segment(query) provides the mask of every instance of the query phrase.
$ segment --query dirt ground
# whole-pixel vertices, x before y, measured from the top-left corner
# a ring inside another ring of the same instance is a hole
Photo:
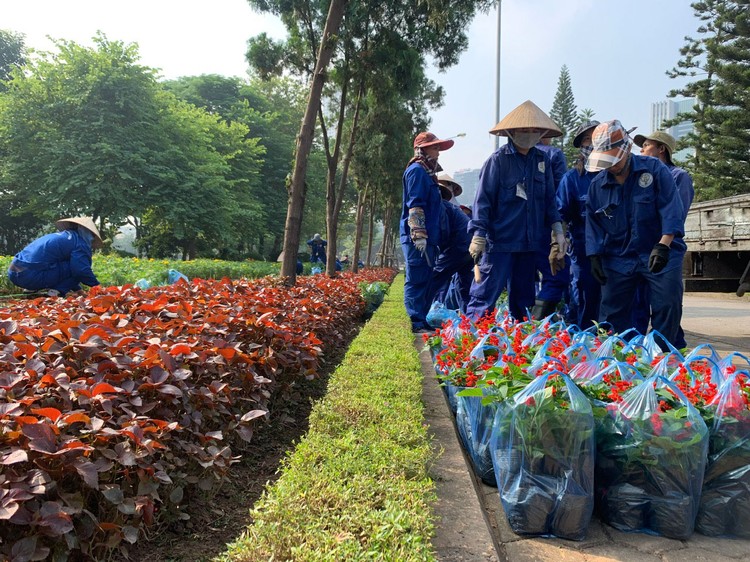
[[[191,517],[187,522],[180,521],[148,529],[146,539],[142,536],[135,545],[129,546],[127,554],[119,553],[113,558],[119,562],[129,561],[148,562],[190,562],[207,561],[224,552],[227,544],[235,540],[252,521],[249,512],[267,486],[276,481],[280,462],[308,430],[308,419],[313,403],[325,395],[328,378],[343,358],[349,345],[359,331],[360,325],[347,338],[346,344],[337,349],[321,362],[320,378],[312,381],[304,381],[299,385],[297,395],[281,410],[275,409],[268,424],[257,430],[247,450],[235,453],[243,455],[241,461],[233,466],[229,477],[212,497],[206,496],[192,500],[187,510]]]

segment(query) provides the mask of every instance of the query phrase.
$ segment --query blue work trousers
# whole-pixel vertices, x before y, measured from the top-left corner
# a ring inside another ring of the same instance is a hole
[[[461,252],[453,252],[449,251],[440,254],[436,262],[432,277],[429,284],[428,291],[428,308],[436,300],[445,304],[448,289],[454,274],[458,274],[459,280],[459,290],[463,299],[464,309],[468,301],[468,299],[472,276],[473,264],[473,260],[467,251]]]
[[[552,274],[549,262],[549,249],[535,252],[536,268],[541,275],[541,285],[540,289],[537,293],[536,298],[540,300],[558,303],[563,299],[567,300],[569,297],[570,273],[570,265],[569,258],[566,257],[565,263],[565,267],[554,276]]]
[[[576,256],[571,262],[570,270],[571,274],[571,307],[573,314],[573,322],[582,329],[586,329],[599,320],[601,296],[601,285],[592,277],[590,260],[585,256]]]
[[[534,252],[494,252],[483,254],[479,264],[481,278],[479,282],[475,279],[472,283],[470,291],[470,299],[466,314],[474,320],[478,319],[487,312],[495,310],[497,301],[503,290],[507,288],[510,314],[519,321],[529,316],[535,300],[535,275],[536,269]]]
[[[649,285],[643,280],[637,287],[632,307],[633,313],[633,324],[640,334],[646,334],[649,324],[651,312],[651,299]],[[683,329],[679,326],[674,346],[679,349],[687,347]],[[682,307],[683,287],[681,286],[680,306]]]
[[[602,297],[599,320],[609,322],[616,333],[622,333],[635,327],[633,320],[633,302],[639,282],[643,280],[648,286],[651,297],[651,320],[652,328],[660,333],[672,345],[677,346],[682,310],[682,271],[679,262],[669,264],[668,268],[659,273],[651,273],[646,265],[639,261],[630,273],[620,273],[604,265],[607,282],[602,288]],[[662,349],[666,347],[660,342]]]
[[[45,289],[53,289],[57,291],[62,295],[72,291],[77,291],[81,290],[81,286],[72,275],[69,262],[60,262],[44,266],[44,269],[29,268],[25,268],[21,271],[8,270],[8,279],[15,285],[24,289],[33,291]]]
[[[407,312],[411,320],[413,330],[428,329],[429,327],[426,321],[426,316],[432,301],[428,301],[428,286],[433,275],[433,271],[424,255],[416,249],[412,243],[401,243],[406,266],[405,272],[404,303]],[[437,247],[428,245],[426,251],[429,255],[432,264],[434,264],[438,254]]]

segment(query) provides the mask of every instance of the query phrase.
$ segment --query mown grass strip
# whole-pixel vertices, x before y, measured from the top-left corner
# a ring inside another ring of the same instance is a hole
[[[327,395],[313,407],[309,432],[282,464],[282,474],[277,482],[267,490],[252,512],[253,524],[217,561],[293,560],[298,561],[361,560],[428,561],[435,560],[430,541],[434,531],[430,505],[435,501],[434,485],[427,472],[431,456],[421,399],[422,374],[408,319],[403,306],[403,276],[398,276],[394,282],[385,301],[352,344],[343,362],[330,378]]]

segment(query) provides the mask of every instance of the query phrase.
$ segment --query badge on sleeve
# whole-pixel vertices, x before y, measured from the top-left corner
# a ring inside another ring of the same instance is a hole
[[[646,172],[641,175],[638,182],[640,187],[645,188],[649,187],[653,182],[653,177],[651,173]]]
[[[544,161],[542,161],[538,163],[538,169],[540,173],[545,173],[545,165]]]

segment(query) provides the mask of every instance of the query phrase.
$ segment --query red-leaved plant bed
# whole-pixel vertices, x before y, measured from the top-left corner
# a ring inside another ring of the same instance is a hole
[[[0,556],[16,562],[53,558],[63,560],[70,551],[97,558],[109,549],[137,541],[143,525],[190,517],[184,510],[191,493],[213,490],[238,458],[234,453],[252,439],[254,425],[267,416],[270,406],[281,401],[300,378],[316,376],[320,354],[337,345],[364,315],[365,305],[358,284],[393,280],[393,270],[369,270],[357,275],[346,273],[334,279],[321,275],[300,278],[291,289],[272,277],[250,281],[196,281],[142,291],[134,286],[94,288],[86,296],[18,302],[0,310]]]

